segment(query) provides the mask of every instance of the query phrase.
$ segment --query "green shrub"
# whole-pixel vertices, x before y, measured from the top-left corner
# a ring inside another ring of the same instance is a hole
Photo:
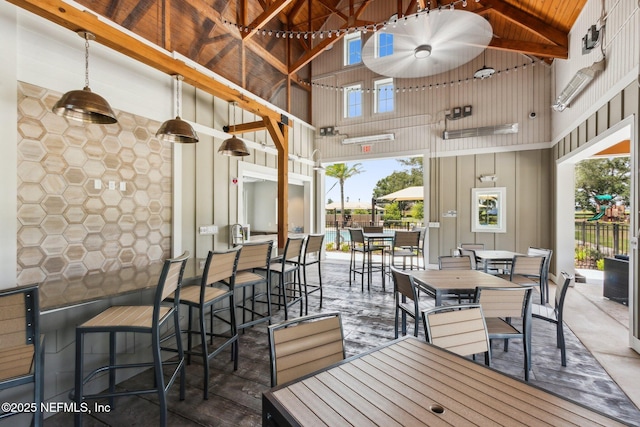
[[[349,252],[350,250],[350,244],[347,242],[342,242],[340,246],[340,250],[343,252]]]
[[[597,270],[601,270],[600,271],[604,270],[604,259],[597,259],[596,262],[596,266]]]

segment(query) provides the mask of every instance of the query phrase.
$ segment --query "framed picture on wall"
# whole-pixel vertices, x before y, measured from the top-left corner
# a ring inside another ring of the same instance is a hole
[[[493,188],[473,188],[471,197],[472,209],[472,232],[481,232],[506,233],[506,187],[495,187]]]

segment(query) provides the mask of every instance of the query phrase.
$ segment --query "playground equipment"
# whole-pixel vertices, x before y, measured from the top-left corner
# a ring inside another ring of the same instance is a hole
[[[603,195],[596,195],[595,197],[598,202],[598,204],[600,211],[596,213],[593,217],[586,220],[589,221],[596,221],[600,219],[605,215],[610,203],[613,198],[610,194]],[[606,204],[601,202],[609,202]]]

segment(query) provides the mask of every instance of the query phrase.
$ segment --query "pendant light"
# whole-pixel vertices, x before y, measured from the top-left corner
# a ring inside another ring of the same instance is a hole
[[[175,75],[176,83],[176,93],[175,97],[176,103],[176,115],[175,119],[170,119],[166,121],[161,125],[156,134],[156,137],[163,141],[178,143],[197,143],[199,140],[198,135],[190,124],[180,118],[181,111],[182,87],[183,76],[179,75]]]
[[[106,124],[112,124],[117,122],[115,115],[107,101],[99,95],[92,92],[89,86],[89,40],[95,40],[95,36],[91,33],[86,31],[80,31],[76,34],[85,39],[85,87],[81,90],[75,90],[65,93],[54,106],[52,110],[55,114],[71,119],[87,123]]]
[[[250,155],[250,154],[245,143],[234,135],[228,139],[224,140],[218,151],[218,153],[229,156],[246,156]],[[234,109],[237,104],[238,103],[232,102],[230,104]],[[231,123],[231,118],[232,114],[229,112],[229,120]],[[235,123],[232,128],[235,130]],[[224,130],[228,132],[230,128]]]
[[[490,77],[495,73],[495,69],[492,67],[487,67],[486,64],[486,50],[485,48],[483,55],[483,61],[485,65],[474,73],[474,78],[478,79],[482,79]]]

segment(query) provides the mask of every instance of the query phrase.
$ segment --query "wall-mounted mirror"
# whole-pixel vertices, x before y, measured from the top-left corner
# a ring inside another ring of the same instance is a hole
[[[472,206],[472,232],[481,232],[506,233],[506,187],[496,187],[494,188],[473,188],[471,200]]]

